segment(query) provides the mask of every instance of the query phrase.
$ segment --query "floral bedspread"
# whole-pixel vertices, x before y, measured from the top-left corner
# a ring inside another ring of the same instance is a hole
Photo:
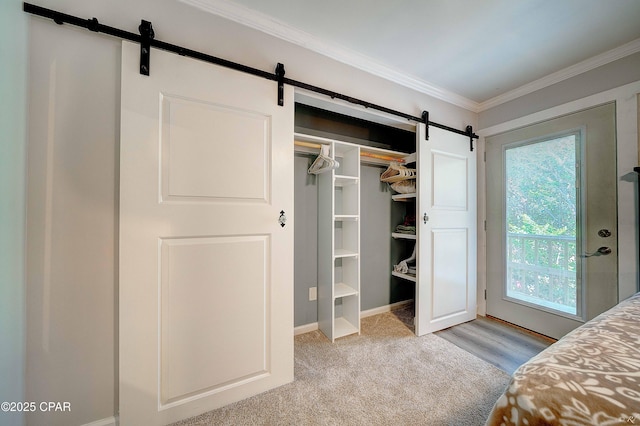
[[[640,292],[568,334],[516,370],[508,387],[496,403],[485,425],[640,425]]]

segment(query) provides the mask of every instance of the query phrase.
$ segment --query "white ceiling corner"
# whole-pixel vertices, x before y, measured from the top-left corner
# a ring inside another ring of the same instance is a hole
[[[534,81],[478,104],[477,112],[484,111],[517,98],[536,91],[607,64],[635,53],[640,52],[640,38],[606,52],[583,61]]]
[[[640,38],[560,70],[484,101],[478,102],[392,67],[352,49],[346,48],[334,42],[329,42],[271,16],[230,0],[178,0],[185,4],[222,17],[297,45],[390,81],[474,112],[481,112],[533,92],[635,53],[640,52]]]
[[[328,43],[304,31],[298,29],[267,15],[233,2],[225,0],[178,0],[183,3],[197,8],[206,12],[214,14],[308,49],[364,71],[417,91],[472,111],[477,111],[479,103],[387,66],[358,52],[353,51],[337,45]]]

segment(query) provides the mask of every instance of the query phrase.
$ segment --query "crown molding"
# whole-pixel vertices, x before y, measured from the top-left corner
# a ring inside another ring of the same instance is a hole
[[[532,93],[573,77],[633,54],[640,52],[640,38],[639,38],[613,49],[553,73],[483,102],[479,103],[476,112],[481,112],[528,94]]]
[[[379,77],[463,108],[476,112],[478,108],[479,103],[383,64],[367,56],[335,44],[328,43],[321,39],[260,12],[227,0],[178,0],[182,3],[222,17],[310,50]]]

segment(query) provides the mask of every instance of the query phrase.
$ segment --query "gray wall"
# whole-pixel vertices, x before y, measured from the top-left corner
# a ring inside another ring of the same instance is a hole
[[[119,128],[118,124],[120,45],[107,37],[84,38],[85,34],[38,19],[30,19],[30,126],[28,156],[29,163],[27,209],[28,234],[27,243],[27,399],[31,401],[69,401],[72,406],[71,412],[53,414],[37,411],[27,415],[28,424],[54,425],[83,424],[113,416],[117,407],[116,384],[117,341],[116,336],[118,183],[117,178]]]
[[[307,155],[300,155],[296,154],[294,160],[294,326],[298,326],[317,322],[317,301],[309,301],[309,287],[317,287],[317,237],[318,199],[317,176],[306,173],[314,158]]]
[[[23,2],[15,0],[2,0],[0,5],[0,83],[0,335],[2,339],[0,343],[0,401],[24,401],[25,339],[25,279],[24,275],[25,259],[25,199],[27,83],[27,18],[21,10]],[[22,413],[6,413],[0,411],[0,424],[8,426],[21,425],[25,422]]]
[[[361,172],[361,310],[367,310],[414,298],[414,284],[391,276],[393,261],[410,256],[412,247],[410,242],[396,241],[391,238],[391,232],[395,226],[403,221],[407,206],[413,204],[392,202],[388,184],[381,182],[379,178],[384,168],[362,164]],[[295,246],[295,288],[294,325],[299,326],[317,322],[317,301],[308,301],[309,288],[317,286],[317,214],[318,209],[316,177],[306,172],[315,157],[306,155],[295,155],[295,212],[294,216]]]

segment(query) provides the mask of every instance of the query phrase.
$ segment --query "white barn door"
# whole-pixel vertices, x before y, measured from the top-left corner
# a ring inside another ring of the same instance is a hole
[[[416,136],[418,163],[417,250],[416,325],[416,335],[423,335],[475,319],[477,308],[477,286],[476,267],[477,263],[476,184],[476,151],[470,152],[468,137],[430,126],[430,139],[425,141],[425,124],[418,124]]]
[[[154,49],[151,53],[151,76],[139,75],[139,45],[124,41],[122,59],[120,222],[120,335],[119,391],[120,425],[162,425],[204,412],[293,381],[293,88],[285,87],[284,107],[277,106],[277,87],[275,82]],[[278,223],[281,210],[289,220],[284,228]]]

